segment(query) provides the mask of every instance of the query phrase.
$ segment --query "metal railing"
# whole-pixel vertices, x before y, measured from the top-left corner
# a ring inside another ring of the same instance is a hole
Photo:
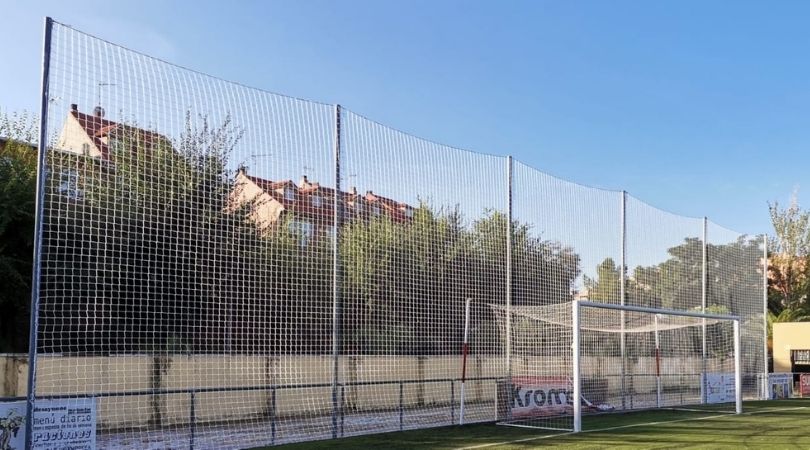
[[[182,388],[103,392],[90,394],[86,398],[97,399],[102,398],[171,395],[188,395],[189,399],[188,423],[183,425],[189,427],[189,449],[195,449],[196,429],[198,424],[197,415],[197,395],[204,393],[269,391],[270,405],[267,418],[270,429],[270,445],[277,445],[277,427],[279,419],[277,408],[277,392],[281,390],[324,388],[331,388],[333,383],[310,383],[306,384],[278,384],[246,386]],[[405,430],[406,408],[404,391],[406,385],[447,383],[449,391],[449,401],[447,405],[450,416],[450,424],[456,423],[456,413],[457,401],[455,393],[457,383],[461,382],[461,378],[435,378],[437,379],[342,382],[337,384],[340,394],[338,412],[338,437],[345,436],[346,397],[345,389],[350,387],[398,385],[398,403],[395,410],[398,414],[399,431]],[[58,394],[56,395],[37,395],[36,400],[76,399],[76,394]],[[469,382],[494,381],[503,380],[503,377],[469,377],[465,380]],[[0,401],[17,401],[26,400],[25,396],[14,396],[10,397],[0,397]],[[112,428],[104,431],[114,433],[116,429]],[[324,417],[330,415],[332,411],[326,411]],[[496,419],[494,412],[492,420]],[[154,427],[160,428],[161,424]]]

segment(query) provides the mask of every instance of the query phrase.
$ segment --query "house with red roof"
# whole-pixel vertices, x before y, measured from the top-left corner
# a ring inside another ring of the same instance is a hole
[[[168,144],[169,140],[163,135],[134,126],[118,123],[105,118],[103,108],[97,106],[91,114],[80,112],[77,104],[72,104],[56,145],[59,150],[73,153],[84,156],[109,160],[111,152],[118,148],[117,144],[125,142],[130,151],[135,148],[147,150],[161,144]]]
[[[348,192],[339,192],[311,181],[305,175],[297,184],[291,180],[273,181],[250,175],[244,167],[239,169],[229,203],[232,211],[245,206],[249,208],[248,216],[263,233],[284,222],[302,236],[302,243],[333,232],[335,200],[342,202],[343,221],[368,220],[373,217],[382,216],[398,223],[406,223],[412,221],[414,210],[412,206],[368,191],[365,195],[360,195],[354,187]],[[102,108],[96,107],[92,114],[80,112],[77,104],[72,104],[55,147],[64,153],[78,155],[71,164],[62,164],[58,170],[58,190],[70,199],[82,199],[81,183],[79,179],[83,157],[110,162],[115,151],[148,151],[160,145],[170,145],[169,139],[160,134],[106,119]]]
[[[119,123],[105,118],[103,108],[97,106],[91,115],[78,110],[78,104],[72,104],[69,111],[54,149],[64,154],[72,154],[85,158],[90,158],[107,162],[111,161],[112,152],[120,150],[129,152],[138,151],[148,151],[160,145],[170,146],[170,140],[163,135],[134,126]],[[59,177],[57,187],[60,193],[73,200],[82,198],[79,176],[84,159],[75,157],[69,165],[63,160],[56,175]]]
[[[296,184],[291,180],[273,181],[249,175],[244,167],[239,169],[235,182],[235,187],[231,195],[231,208],[235,209],[247,205],[249,208],[248,217],[263,231],[271,229],[281,223],[285,223],[301,235],[304,242],[330,234],[334,223],[334,209],[336,200],[342,202],[343,221],[368,220],[373,217],[383,216],[398,223],[408,223],[413,219],[414,208],[407,204],[384,197],[369,191],[364,195],[358,194],[355,187],[348,192],[338,192],[311,181],[305,176]]]

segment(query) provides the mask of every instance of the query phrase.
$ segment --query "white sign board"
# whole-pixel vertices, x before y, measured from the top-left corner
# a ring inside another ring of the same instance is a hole
[[[791,397],[792,391],[793,375],[790,373],[770,373],[768,377],[769,399],[786,399]]]
[[[512,381],[512,401],[511,410],[513,418],[530,418],[548,416],[570,413],[573,409],[572,387],[567,378],[547,377],[514,377]]]
[[[736,401],[735,390],[735,378],[733,373],[709,373],[705,375],[706,403],[727,403]]]
[[[14,402],[0,402],[0,449],[19,450],[24,449],[25,433],[26,401],[16,401]]]
[[[68,448],[75,450],[90,450],[95,448],[96,436],[96,409],[95,400],[88,398],[76,399],[38,400],[35,404],[33,433],[33,448],[39,450],[60,450]],[[0,449],[19,450],[24,449],[26,408],[26,401],[0,403]]]

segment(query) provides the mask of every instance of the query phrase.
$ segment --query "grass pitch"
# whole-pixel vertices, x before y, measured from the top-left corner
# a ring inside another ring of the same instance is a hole
[[[662,410],[583,417],[584,432],[578,434],[549,432],[544,430],[519,428],[486,424],[445,427],[294,444],[279,446],[285,450],[304,449],[444,449],[477,448],[490,450],[521,449],[549,446],[577,449],[696,448],[767,448],[771,449],[810,448],[810,400],[745,401],[743,415],[718,414],[710,411],[692,412]]]

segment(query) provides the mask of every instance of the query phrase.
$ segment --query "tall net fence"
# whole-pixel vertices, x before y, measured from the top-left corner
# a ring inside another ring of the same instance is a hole
[[[719,312],[727,312],[740,317],[741,348],[743,381],[743,392],[748,397],[758,396],[764,387],[763,373],[767,379],[767,344],[765,339],[766,321],[764,310],[760,305],[764,302],[763,295],[763,269],[765,262],[765,244],[762,238],[755,238],[732,231],[708,221],[707,226],[707,302]]]
[[[754,378],[764,372],[760,246],[760,241],[709,224],[706,243],[702,222],[661,212],[621,192],[593,189],[560,180],[505,157],[468,152],[407,135],[339,107],[282,96],[228,82],[162,62],[53,22],[51,26],[45,139],[38,262],[34,403],[69,401],[93,405],[97,446],[104,448],[238,448],[459,423],[462,379],[465,384],[464,422],[496,420],[513,410],[515,381],[566,385],[571,375],[571,332],[516,318],[521,309],[565,304],[577,300],[697,310],[713,306],[744,317],[745,373]],[[614,334],[590,343],[592,356],[621,355],[629,345],[641,352],[653,343]],[[614,387],[627,380],[634,368],[624,362],[603,373]],[[466,360],[462,359],[465,324],[469,331]],[[569,428],[570,417],[560,417],[555,428]],[[467,323],[463,306],[469,298],[472,306]]]

